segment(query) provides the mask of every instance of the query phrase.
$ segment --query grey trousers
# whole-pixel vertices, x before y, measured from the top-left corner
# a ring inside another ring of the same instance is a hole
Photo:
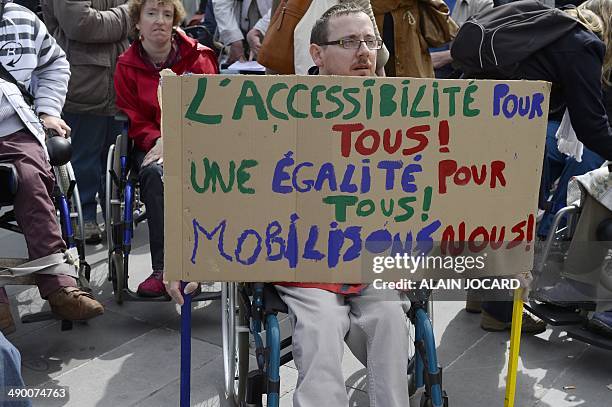
[[[275,286],[288,307],[293,326],[293,356],[298,372],[298,379],[293,401],[294,407],[350,406],[342,370],[342,361],[345,341],[353,353],[367,368],[370,407],[409,407],[407,373],[409,336],[405,312],[409,309],[410,303],[402,294],[394,290],[377,290],[370,286],[359,295],[347,296],[315,288]]]

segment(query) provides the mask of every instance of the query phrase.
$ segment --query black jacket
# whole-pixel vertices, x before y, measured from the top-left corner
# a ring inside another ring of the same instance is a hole
[[[523,62],[512,79],[543,80],[553,83],[550,108],[549,119],[561,121],[566,106],[569,111],[573,127],[579,140],[588,148],[601,156],[605,159],[612,160],[612,130],[609,125],[602,92],[601,75],[605,48],[604,43],[597,38],[594,34],[581,27],[577,27],[550,45],[533,54]]]

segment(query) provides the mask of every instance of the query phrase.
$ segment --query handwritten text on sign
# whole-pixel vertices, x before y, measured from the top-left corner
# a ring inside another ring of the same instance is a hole
[[[394,78],[200,76],[164,77],[162,89],[163,132],[165,141],[166,223],[166,259],[181,271],[177,276],[203,279],[249,281],[358,281],[366,253],[430,252],[435,242],[442,242],[442,253],[458,254],[468,250],[473,253],[492,248],[504,252],[533,239],[534,219],[547,112],[548,85],[538,82],[446,81]],[[517,270],[496,270],[497,274],[513,274]]]

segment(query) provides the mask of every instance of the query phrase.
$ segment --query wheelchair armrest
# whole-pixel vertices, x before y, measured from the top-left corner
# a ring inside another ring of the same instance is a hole
[[[116,114],[115,113],[114,119],[119,122],[128,122],[129,120],[128,115],[121,111]]]
[[[118,135],[115,144],[115,154],[117,154],[121,157],[128,157],[132,149],[132,143],[130,139],[127,134],[122,134]]]
[[[264,286],[264,290],[263,294],[264,298],[264,309],[266,313],[276,313],[278,312],[288,314],[288,307],[281,298],[273,284],[267,283]]]
[[[18,175],[16,169],[14,165],[10,163],[4,163],[0,162],[0,206],[12,204],[13,198],[17,190],[18,186]]]

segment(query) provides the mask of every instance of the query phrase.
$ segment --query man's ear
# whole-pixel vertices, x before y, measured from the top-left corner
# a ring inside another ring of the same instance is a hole
[[[322,54],[324,51],[322,47],[316,44],[310,44],[309,51],[315,65],[320,68],[323,65]]]

